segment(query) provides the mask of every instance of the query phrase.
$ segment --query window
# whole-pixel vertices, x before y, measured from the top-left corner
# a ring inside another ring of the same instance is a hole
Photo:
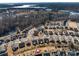
[[[60,40],[55,41],[59,44],[61,44]]]
[[[34,55],[37,56],[42,56],[42,54],[36,54],[38,55]]]
[[[65,32],[65,35],[68,36],[69,36],[68,32]]]
[[[11,36],[11,41],[17,40],[16,39],[16,37],[14,35],[12,38]]]
[[[45,43],[49,43],[49,39],[47,38],[45,38],[44,41]]]
[[[21,36],[23,36],[24,39],[27,35],[25,33]]]
[[[0,46],[4,41],[5,40],[0,40]]]
[[[58,56],[58,53],[56,52],[52,52],[53,57],[54,56]]]
[[[55,42],[53,39],[49,41],[52,43],[56,43]]]
[[[48,35],[48,32],[46,31],[44,31],[45,35]]]
[[[78,42],[78,41],[75,37],[74,42],[76,45]]]
[[[0,56],[8,56],[8,54],[7,53],[4,53],[0,54]]]
[[[78,53],[77,51],[76,56],[79,56],[79,52]]]
[[[17,51],[18,49],[18,47],[13,47],[12,49],[13,51]]]
[[[7,43],[11,41],[7,39],[5,42]]]
[[[34,36],[38,36],[38,31],[34,31],[34,35],[33,33]]]
[[[64,40],[61,42],[66,44],[68,43]]]
[[[42,55],[46,56],[50,56],[50,53],[45,53]]]
[[[23,42],[19,44],[19,48],[21,48],[25,47],[25,43]]]
[[[73,52],[68,52],[68,55],[71,56],[75,56],[75,53]]]
[[[65,56],[67,54],[65,52],[61,51],[60,54],[60,56]]]
[[[53,35],[52,31],[49,31],[49,34],[52,35]]]
[[[46,27],[45,25],[45,29],[48,29],[47,25]]]
[[[76,28],[74,28],[75,32],[78,32],[78,29]]]
[[[38,40],[39,44],[43,44],[44,43],[42,39],[40,39]]]
[[[32,43],[35,47],[38,43],[37,42],[37,40],[32,40]]]
[[[26,47],[30,47],[31,45],[31,43],[29,42],[25,44],[28,46]]]

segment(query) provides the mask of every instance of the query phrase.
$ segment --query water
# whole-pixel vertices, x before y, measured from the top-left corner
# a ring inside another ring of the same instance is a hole
[[[12,3],[8,4],[0,4],[0,9],[6,8],[10,8],[14,7],[12,8],[17,7],[23,8],[28,7],[46,7],[52,9],[56,9],[54,10],[58,9],[62,10],[68,7],[79,7],[79,3],[66,3],[62,2],[64,3],[14,3],[10,4]]]
[[[32,6],[34,5],[23,5],[21,6],[16,6],[11,8],[27,8]]]

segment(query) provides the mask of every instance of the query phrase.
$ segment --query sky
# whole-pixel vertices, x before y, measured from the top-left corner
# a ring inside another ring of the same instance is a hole
[[[79,0],[0,0],[0,3],[22,3],[26,2],[26,3],[30,2],[34,3],[32,2],[74,2],[79,1]]]

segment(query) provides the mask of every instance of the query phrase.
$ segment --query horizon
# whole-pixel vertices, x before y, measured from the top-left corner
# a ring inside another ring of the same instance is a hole
[[[79,2],[15,2],[9,3],[11,2],[7,3],[3,2],[5,3],[0,3],[1,4],[11,4],[22,3],[79,3]]]
[[[56,2],[54,3],[58,2],[56,3],[61,2],[59,3],[64,2],[68,2],[66,3],[71,2],[79,2],[79,1],[71,0],[59,0],[61,1],[57,0],[53,1],[55,0],[48,1],[50,0],[1,0],[0,3],[0,4],[3,3],[46,3],[50,2],[48,3]]]

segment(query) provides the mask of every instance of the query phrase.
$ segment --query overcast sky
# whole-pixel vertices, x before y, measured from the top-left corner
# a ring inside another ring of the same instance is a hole
[[[18,3],[27,2],[25,3],[32,2],[72,2],[79,1],[79,0],[0,0],[0,3],[16,3],[20,2]]]

